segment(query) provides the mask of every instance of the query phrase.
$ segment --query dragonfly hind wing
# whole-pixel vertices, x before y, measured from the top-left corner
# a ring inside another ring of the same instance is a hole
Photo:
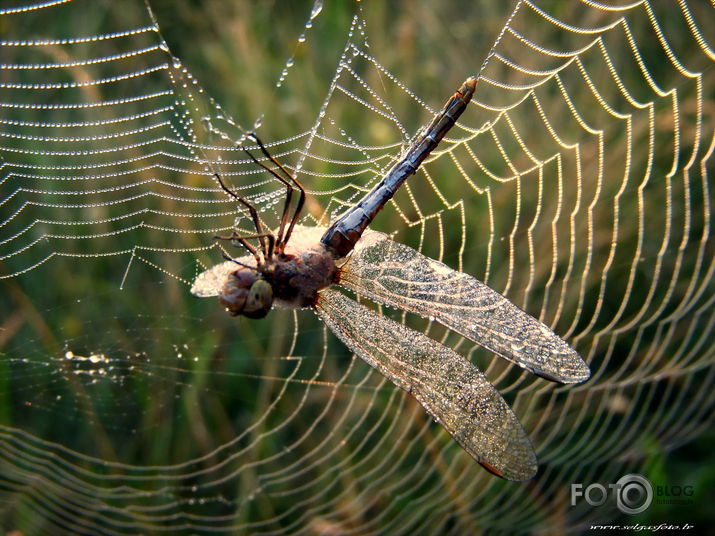
[[[516,417],[499,393],[476,367],[459,354],[424,335],[373,311],[333,289],[322,290],[315,308],[321,318],[347,347],[397,386],[412,394],[435,420],[440,423],[467,452],[488,470],[506,479],[520,481],[532,478],[537,470],[536,457],[530,440]]]
[[[440,262],[429,258],[409,247],[393,241],[384,233],[372,232],[365,235],[341,269],[341,283],[359,294],[377,302],[433,319],[491,351],[544,378],[564,383],[580,383],[590,376],[589,368],[576,352],[547,326],[519,308],[503,296],[471,276],[454,270]]]

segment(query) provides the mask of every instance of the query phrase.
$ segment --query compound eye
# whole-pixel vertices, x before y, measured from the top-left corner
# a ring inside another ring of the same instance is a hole
[[[233,317],[234,316],[241,314],[245,305],[250,290],[244,286],[236,277],[230,276],[227,279],[219,294],[219,301]]]
[[[246,267],[242,267],[233,272],[231,279],[235,281],[238,286],[247,290],[251,287],[251,285],[259,279],[259,277],[256,271]]]
[[[271,285],[263,279],[257,279],[251,286],[248,292],[242,314],[250,318],[264,318],[272,307],[273,295],[273,291]]]

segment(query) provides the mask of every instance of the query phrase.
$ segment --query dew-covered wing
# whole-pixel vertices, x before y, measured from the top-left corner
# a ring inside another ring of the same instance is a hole
[[[211,268],[199,274],[192,284],[191,292],[194,296],[201,297],[214,297],[218,295],[228,275],[237,269],[238,265],[231,261],[227,261],[220,264],[215,265]]]
[[[509,480],[526,480],[534,476],[537,469],[536,457],[529,439],[516,417],[498,392],[478,369],[462,356],[424,335],[388,318],[382,316],[333,289],[324,289],[320,294],[315,311],[347,347],[396,385],[412,394],[435,420],[441,424],[465,450],[488,470]]]
[[[564,383],[577,383],[587,380],[590,374],[588,366],[573,349],[547,326],[520,309],[506,298],[473,277],[457,271],[438,261],[429,258],[409,247],[393,241],[385,234],[373,232],[365,234],[341,270],[341,283],[360,294],[378,302],[435,320],[493,352],[542,377]]]

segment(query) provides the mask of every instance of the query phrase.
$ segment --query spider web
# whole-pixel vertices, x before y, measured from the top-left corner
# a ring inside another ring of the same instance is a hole
[[[710,235],[712,157],[714,146],[712,10],[702,2],[521,2],[513,6],[414,3],[404,14],[382,2],[293,4],[282,13],[216,1],[194,12],[188,3],[155,3],[155,19],[142,2],[58,1],[7,3],[0,11],[0,179],[0,276],[3,285],[0,331],[0,502],[4,529],[26,533],[121,534],[158,533],[381,533],[566,532],[618,515],[611,503],[598,508],[569,502],[570,483],[613,482],[630,471],[658,477],[658,459],[692,441],[711,426],[713,410],[713,242]],[[384,310],[478,363],[514,409],[536,447],[541,471],[531,483],[501,482],[485,472],[409,397],[348,352],[309,311],[274,311],[263,321],[229,319],[216,302],[190,296],[191,280],[231,251],[212,237],[238,229],[251,233],[251,221],[220,189],[215,172],[255,205],[270,228],[278,223],[285,192],[236,146],[252,128],[305,186],[309,197],[301,224],[323,226],[377,182],[400,149],[469,74],[481,76],[473,102],[429,160],[381,213],[372,227],[482,280],[543,321],[574,346],[590,365],[593,377],[583,385],[559,386],[524,373],[432,323]],[[176,21],[196,21],[190,33]]]

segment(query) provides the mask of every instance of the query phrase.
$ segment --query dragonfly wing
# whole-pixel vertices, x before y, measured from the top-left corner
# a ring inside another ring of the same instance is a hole
[[[380,303],[433,319],[495,353],[532,372],[547,379],[564,383],[576,383],[584,381],[590,376],[589,368],[576,352],[547,326],[519,308],[503,296],[471,276],[454,270],[440,262],[429,258],[409,247],[393,241],[384,233],[372,232],[365,235],[343,267],[341,273],[341,283],[358,293]]]
[[[235,263],[231,261],[227,261],[216,265],[198,275],[194,281],[191,288],[191,292],[194,296],[201,297],[213,297],[218,296],[221,289],[229,274],[237,269],[239,266]]]
[[[380,315],[333,289],[324,289],[320,294],[315,307],[318,315],[343,342],[352,351],[396,385],[412,394],[435,420],[441,424],[466,451],[488,470],[506,479],[522,481],[533,477],[537,469],[536,457],[529,439],[518,420],[502,397],[479,370],[459,354],[424,335],[386,317]]]

